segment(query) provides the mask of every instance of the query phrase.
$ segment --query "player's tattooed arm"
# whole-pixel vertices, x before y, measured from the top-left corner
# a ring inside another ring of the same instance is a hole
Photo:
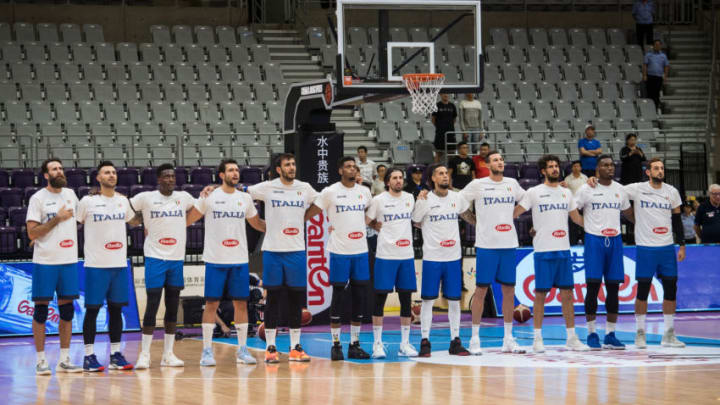
[[[472,210],[469,209],[464,212],[460,214],[460,217],[466,222],[472,225],[476,225],[476,217],[472,211]]]
[[[322,213],[322,209],[313,203],[306,211],[305,214],[305,221],[307,221],[311,218],[321,213]]]
[[[582,227],[584,227],[584,223],[583,216],[581,215],[577,209],[576,209],[569,212],[569,215],[572,221],[578,225]]]
[[[631,207],[627,209],[622,211],[623,216],[629,221],[633,223],[635,223],[634,209]]]
[[[259,215],[255,216],[247,219],[248,222],[252,227],[260,232],[265,233],[266,231],[266,224],[264,220],[259,217]]]

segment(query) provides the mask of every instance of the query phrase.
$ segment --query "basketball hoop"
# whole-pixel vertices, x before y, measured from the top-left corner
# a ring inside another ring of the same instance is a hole
[[[412,98],[412,113],[425,115],[437,111],[437,97],[441,89],[445,79],[445,74],[429,73],[422,74],[403,74],[403,82],[408,90]]]

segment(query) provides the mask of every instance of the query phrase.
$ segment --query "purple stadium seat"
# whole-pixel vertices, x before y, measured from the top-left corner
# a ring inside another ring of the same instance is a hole
[[[157,178],[156,169],[151,167],[147,167],[141,170],[141,184],[145,185],[156,186],[157,184]],[[176,185],[177,183],[177,170],[176,172]]]
[[[16,239],[17,241],[17,228],[10,226],[11,227],[0,226],[0,254],[4,254],[4,255],[17,253],[18,249]]]
[[[130,187],[138,184],[138,170],[134,168],[125,167],[118,169],[117,173],[118,177],[118,185],[126,186]]]
[[[0,206],[8,208],[10,207],[21,206],[23,205],[23,195],[24,197],[23,189],[19,188],[14,188],[4,187],[0,189]]]
[[[507,163],[505,164],[504,173],[504,177],[514,178],[517,179],[518,177],[518,165],[514,163]]]
[[[27,209],[23,207],[10,207],[8,210],[9,226],[21,227],[26,224],[26,219]]]
[[[78,223],[77,226],[77,235],[78,249],[78,253],[79,257],[84,257],[84,229],[83,224]]]
[[[76,188],[87,185],[87,178],[86,180],[87,172],[83,169],[74,168],[70,168],[65,171],[65,175],[67,179],[68,187],[72,188]]]
[[[188,176],[188,172],[186,168],[184,167],[176,167],[175,169],[176,181],[176,187],[179,187],[187,183]]]
[[[98,184],[96,177],[97,177],[97,172],[98,172],[96,168],[92,168],[89,172],[89,180],[90,186],[99,186],[99,182]]]
[[[89,193],[91,187],[89,186],[81,186],[80,188],[79,186],[76,192],[78,200],[79,199],[81,199]]]
[[[0,207],[0,226],[4,226],[6,223],[7,218],[8,216],[7,209],[3,207]]]
[[[10,183],[10,175],[7,170],[0,169],[0,187],[8,187]]]
[[[124,186],[116,186],[116,188],[115,190],[117,193],[125,195],[126,197],[129,196],[130,191],[130,187]]]
[[[203,246],[204,238],[204,227],[203,223],[196,222],[187,227],[187,235],[186,250],[192,250],[197,251],[202,250]]]
[[[529,246],[532,242],[532,238],[529,232],[532,227],[532,216],[530,211],[528,211],[515,220],[514,221],[518,236],[518,239],[521,246]]]
[[[240,182],[249,185],[260,183],[262,180],[262,171],[259,167],[243,166],[240,170]]]
[[[539,184],[539,180],[534,178],[523,178],[518,181],[521,187],[525,190],[526,190]]]
[[[467,223],[463,221],[462,224],[464,227],[464,237],[462,238],[463,246],[468,247],[472,247],[475,245],[476,237],[476,228],[474,225]]]
[[[141,255],[143,252],[143,247],[145,235],[144,234],[144,227],[141,225],[134,227],[129,227],[128,225],[127,231],[130,238],[130,244],[128,247],[128,253],[135,255]]]
[[[26,187],[35,185],[35,174],[32,169],[16,169],[11,172],[11,176],[12,182],[13,187]]]
[[[24,205],[28,205],[30,199],[37,191],[41,189],[40,187],[25,187],[24,192]]]
[[[199,198],[200,193],[205,186],[204,184],[186,184],[181,187],[182,190],[187,192],[193,196],[195,198]]]
[[[129,197],[133,197],[138,194],[142,192],[155,190],[155,187],[142,185],[134,185],[130,186],[130,193]]]
[[[540,172],[536,163],[525,163],[520,166],[520,178],[527,179],[539,179],[541,176]]]
[[[205,167],[197,167],[190,170],[190,183],[195,184],[201,185],[205,185],[212,184],[213,180],[213,174],[212,169]]]

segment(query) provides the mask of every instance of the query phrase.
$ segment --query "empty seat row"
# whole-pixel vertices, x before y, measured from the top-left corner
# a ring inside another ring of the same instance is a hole
[[[216,26],[216,27],[200,25],[196,26],[180,25],[175,25],[170,28],[164,25],[154,25],[150,27],[151,35],[154,43],[161,44],[171,44],[169,43],[210,45],[215,44],[231,45],[239,43],[247,45],[254,45],[258,42],[253,31],[248,27],[244,26],[240,26],[236,29],[229,26]]]
[[[641,48],[637,45],[599,47],[595,46],[584,47],[572,46],[568,47],[556,46],[545,47],[495,46],[485,46],[484,54],[487,62],[495,64],[511,63],[516,64],[523,64],[527,63],[540,64],[551,63],[556,64],[569,63],[580,64],[591,63],[595,64],[616,63],[626,63],[642,64],[644,56]],[[466,55],[456,55],[457,59],[461,59]]]
[[[80,26],[76,24],[64,23],[59,25],[52,23],[40,23],[36,25],[24,22],[18,22],[11,24],[4,22],[0,22],[0,41],[7,41],[30,42],[36,41],[45,42],[63,42],[67,43],[82,42],[104,42],[103,27],[97,24],[84,24]]]

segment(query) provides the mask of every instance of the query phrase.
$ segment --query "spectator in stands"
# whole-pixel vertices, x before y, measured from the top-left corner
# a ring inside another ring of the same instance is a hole
[[[463,136],[463,141],[470,142],[473,153],[475,153],[478,149],[477,143],[483,138],[482,129],[482,103],[478,100],[474,99],[474,93],[467,93],[464,100],[460,102],[459,110],[461,129],[465,132]]]
[[[669,66],[669,61],[666,55],[662,50],[662,44],[660,40],[655,40],[653,44],[653,49],[645,55],[642,69],[643,79],[646,86],[647,96],[653,100],[657,109],[660,109],[660,94],[663,84],[668,80]]]
[[[441,101],[437,103],[437,111],[432,114],[432,122],[436,129],[435,134],[434,145],[436,149],[435,160],[437,162],[443,161],[445,157],[446,137],[446,132],[452,132],[455,130],[454,126],[457,119],[457,111],[455,105],[451,102],[447,93],[441,93]],[[447,137],[447,144],[448,153],[453,153],[456,141],[455,134],[449,134]]]
[[[385,191],[385,185],[384,180],[387,167],[382,164],[378,164],[376,170],[377,176],[373,182],[371,188],[371,194],[374,196],[378,195]]]
[[[454,156],[450,159],[447,167],[451,178],[451,187],[458,189],[462,189],[473,180],[475,172],[475,165],[472,158],[470,158],[468,154],[469,150],[469,146],[466,141],[461,141],[458,145],[458,155]]]
[[[633,3],[632,15],[636,22],[636,31],[637,41],[640,47],[644,50],[645,43],[651,45],[654,38],[653,29],[653,24],[655,9],[654,1],[650,0],[636,0],[634,4]]]
[[[695,215],[692,207],[688,202],[683,205],[683,211],[681,217],[683,228],[685,243],[688,244],[692,244],[696,243],[694,224],[695,224]]]
[[[472,157],[475,167],[475,178],[482,178],[490,176],[490,171],[486,163],[486,159],[489,153],[490,149],[490,145],[487,143],[482,143],[479,150],[479,154]]]
[[[597,158],[602,152],[602,148],[600,142],[595,137],[595,127],[591,124],[586,124],[584,132],[586,136],[578,141],[578,147],[580,155],[580,161],[582,168],[582,172],[589,177],[595,176],[595,171],[597,164]]]
[[[701,242],[705,244],[712,243],[720,243],[720,185],[716,184],[712,184],[709,189],[709,200],[699,205],[695,217],[695,231]]]
[[[411,179],[407,183],[404,190],[405,191],[412,194],[415,199],[417,199],[418,194],[423,190],[424,186],[422,183],[423,168],[416,166],[411,170]]]
[[[624,185],[640,182],[642,181],[643,175],[642,163],[646,160],[644,153],[641,148],[637,144],[637,136],[631,133],[626,136],[626,145],[620,150],[621,164],[621,178],[620,183]]]
[[[373,176],[375,172],[375,162],[367,158],[367,148],[364,146],[359,146],[357,149],[358,156],[356,160],[356,163],[363,178],[363,182],[373,183]]]

